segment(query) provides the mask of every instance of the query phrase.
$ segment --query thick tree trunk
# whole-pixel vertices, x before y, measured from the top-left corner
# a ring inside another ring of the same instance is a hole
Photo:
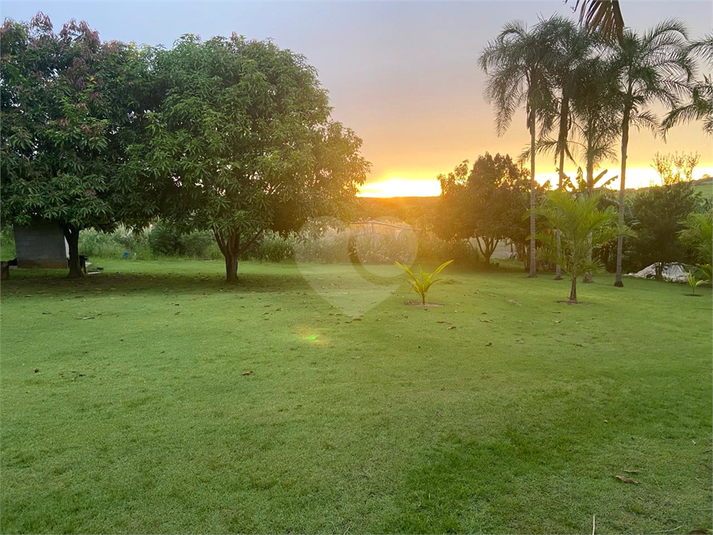
[[[238,276],[239,256],[249,248],[258,238],[262,234],[262,230],[258,231],[250,240],[241,243],[241,236],[240,232],[236,230],[232,230],[225,232],[219,232],[214,227],[213,232],[217,243],[225,259],[226,273],[226,282],[233,283],[238,282]]]
[[[238,257],[240,250],[240,234],[236,231],[220,232],[213,228],[214,235],[225,260],[226,274],[226,282],[233,283],[238,282]]]
[[[69,251],[69,255],[68,268],[69,266],[68,278],[81,278],[83,275],[80,265],[79,252],[78,247],[79,229],[72,225],[63,225],[62,228],[65,238],[67,241]]]
[[[535,215],[533,212],[535,208],[535,146],[536,142],[535,121],[534,111],[531,111],[532,115],[530,122],[530,165],[531,169],[530,184],[530,208],[531,212],[530,217],[530,258],[529,273],[528,277],[532,278],[537,276],[536,263],[536,241],[534,236],[536,231],[535,220]]]
[[[576,277],[572,277],[571,283],[571,287],[569,299],[568,303],[574,303],[574,304],[578,303],[577,298],[577,279]]]
[[[232,283],[238,282],[238,259],[237,254],[230,252],[226,253],[228,254],[224,254],[225,259],[226,273],[226,281]]]
[[[625,198],[625,190],[626,168],[628,152],[629,126],[629,109],[625,109],[622,125],[621,156],[620,186],[618,208],[618,220],[620,228],[623,227],[624,222]],[[617,239],[617,249],[615,287],[623,287],[622,275],[623,245],[623,236],[619,235]]]

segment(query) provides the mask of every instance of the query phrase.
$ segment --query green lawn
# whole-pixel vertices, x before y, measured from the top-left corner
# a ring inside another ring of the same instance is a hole
[[[295,265],[241,264],[242,283],[235,287],[223,285],[220,262],[98,262],[106,271],[75,283],[51,273],[15,271],[2,285],[1,442],[0,527],[4,533],[162,533],[167,532],[360,533],[364,532],[591,533],[594,514],[597,533],[679,533],[711,529],[712,344],[710,288],[700,288],[703,297],[686,297],[687,286],[626,279],[624,289],[614,288],[606,274],[579,288],[584,305],[570,306],[555,302],[568,296],[568,283],[553,281],[550,274],[528,280],[523,273],[469,273],[452,266],[428,297],[444,307],[411,307],[403,302],[417,298],[405,285],[356,321],[333,308],[304,281]],[[323,266],[313,279],[318,289],[349,298],[348,267]],[[616,475],[632,478],[640,485],[622,483]]]

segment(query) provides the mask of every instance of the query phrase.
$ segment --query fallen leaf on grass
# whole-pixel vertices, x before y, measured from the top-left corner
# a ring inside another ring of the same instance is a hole
[[[519,344],[523,344],[526,343],[522,340],[516,340],[516,343]]]
[[[485,344],[486,347],[494,345],[491,343],[493,342],[489,342]]]
[[[623,472],[630,474],[637,474],[641,471],[637,470],[623,470]]]
[[[247,376],[252,374],[254,373],[253,370],[250,370],[242,372],[243,377],[244,376]]]
[[[480,322],[487,323],[492,323],[493,321],[494,320],[486,319],[479,319]]]
[[[457,327],[452,325],[447,328],[449,330],[457,329],[455,328]]]
[[[614,476],[619,480],[624,483],[631,484],[639,485],[640,484],[639,482],[629,478],[625,476],[617,475],[618,476]]]
[[[561,323],[563,321],[561,320],[554,320],[554,323],[557,324]]]

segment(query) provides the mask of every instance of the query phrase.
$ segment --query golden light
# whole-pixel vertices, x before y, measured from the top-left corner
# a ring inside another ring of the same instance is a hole
[[[635,189],[661,185],[662,181],[657,172],[651,167],[632,167],[627,169],[626,176],[626,189]],[[549,180],[552,188],[556,188],[558,183],[558,177],[557,173],[537,173],[536,178],[539,183],[542,184]],[[618,190],[620,185],[620,181],[618,177],[621,169],[617,166],[609,168],[604,180],[610,177],[618,176],[608,187],[609,189]],[[713,176],[713,167],[695,167],[693,175],[693,179],[698,180],[706,175]],[[568,170],[567,175],[573,179],[576,175],[575,171],[569,172]],[[597,174],[605,169],[595,171]]]
[[[439,196],[441,192],[439,181],[434,178],[430,179],[418,178],[406,178],[406,174],[398,177],[392,177],[365,184],[359,188],[358,196],[363,197],[389,198],[396,197],[422,197]],[[637,189],[643,187],[649,187],[653,185],[661,185],[661,180],[656,171],[650,167],[632,167],[627,170],[627,178],[626,185],[627,189]],[[551,172],[549,173],[537,173],[537,180],[541,185],[548,181],[553,189],[557,187],[558,179],[557,173]],[[707,175],[713,177],[713,167],[695,167],[693,179],[699,179]],[[608,170],[605,177],[619,176],[619,167],[614,167]],[[617,177],[608,187],[613,190],[618,190],[620,181]],[[567,175],[573,178],[577,174],[572,170],[568,170]],[[599,174],[603,170],[596,170]]]
[[[362,197],[378,197],[382,198],[393,197],[422,197],[437,196],[441,194],[439,181],[435,179],[424,179],[391,178],[381,181],[368,183],[361,186],[358,195]]]

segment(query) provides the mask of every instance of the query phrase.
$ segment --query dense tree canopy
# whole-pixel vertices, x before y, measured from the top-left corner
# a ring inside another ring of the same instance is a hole
[[[128,147],[141,137],[146,77],[141,51],[134,47],[116,42],[101,42],[97,33],[83,23],[69,22],[56,34],[48,17],[39,13],[29,24],[6,20],[0,30],[2,53],[0,68],[2,127],[1,151],[2,181],[2,212],[4,221],[25,224],[37,218],[53,221],[61,226],[68,241],[70,254],[70,276],[79,276],[78,232],[88,227],[110,228],[118,221],[141,224],[155,213],[154,196],[124,166]]]
[[[280,48],[268,41],[250,41],[234,34],[231,38],[216,38],[203,42],[193,36],[184,36],[172,50],[156,50],[151,66],[163,101],[151,117],[152,135],[146,146],[146,167],[163,192],[162,210],[165,217],[186,228],[212,229],[226,261],[227,280],[237,280],[238,256],[268,228],[288,230],[314,215],[339,215],[356,193],[356,186],[364,181],[369,165],[359,154],[361,140],[350,130],[331,120],[326,92],[321,88],[314,69],[301,56]]]
[[[632,210],[634,221],[632,225],[638,236],[633,240],[631,253],[633,266],[639,269],[653,263],[657,264],[657,277],[660,278],[664,263],[673,262],[686,262],[692,260],[690,252],[678,238],[678,233],[684,229],[684,220],[693,212],[699,209],[701,205],[700,197],[696,195],[690,182],[683,182],[664,186],[655,186],[637,192],[632,201]]]
[[[140,226],[159,215],[183,229],[211,229],[226,260],[227,279],[237,279],[237,257],[267,229],[289,231],[313,215],[347,215],[358,185],[364,181],[370,165],[359,155],[361,141],[351,130],[332,120],[326,92],[305,58],[266,41],[250,41],[236,35],[202,42],[194,36],[183,36],[172,49],[142,49],[114,41],[104,43],[86,23],[69,22],[56,34],[48,17],[40,13],[29,23],[6,20],[0,31],[2,54],[0,77],[2,92],[2,210],[5,223],[29,224],[34,218],[48,220],[61,225],[70,247],[70,275],[79,275],[78,232],[85,228],[110,229],[118,223]]]
[[[451,173],[439,176],[442,190],[441,204],[438,216],[437,230],[443,238],[475,238],[481,255],[487,264],[499,241],[507,238],[520,245],[524,245],[529,234],[527,223],[523,221],[529,205],[529,178],[526,171],[522,171],[512,160],[510,156],[497,154],[494,157],[487,153],[475,161],[470,171],[466,160]],[[538,197],[543,189],[538,188]]]

